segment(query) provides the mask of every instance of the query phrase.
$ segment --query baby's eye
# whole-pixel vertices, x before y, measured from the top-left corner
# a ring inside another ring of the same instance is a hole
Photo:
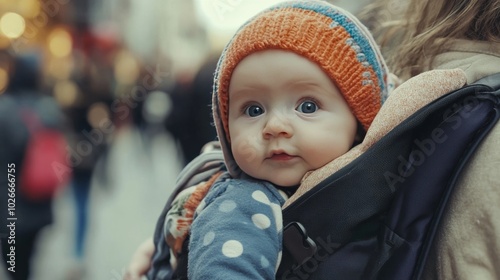
[[[318,108],[317,104],[312,101],[305,101],[301,103],[300,103],[296,109],[299,112],[308,114],[313,113],[318,110]]]
[[[251,105],[247,107],[246,108],[244,112],[247,115],[251,117],[255,117],[260,115],[265,111],[262,108],[256,105]]]

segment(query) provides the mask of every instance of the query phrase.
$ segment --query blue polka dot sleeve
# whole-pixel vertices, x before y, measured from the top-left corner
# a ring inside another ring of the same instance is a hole
[[[269,183],[234,179],[215,183],[198,208],[191,229],[188,260],[188,276],[190,280],[203,279],[249,279],[253,280],[262,279],[274,279],[276,270],[281,258],[282,242],[282,220],[281,207],[285,200],[278,190]]]

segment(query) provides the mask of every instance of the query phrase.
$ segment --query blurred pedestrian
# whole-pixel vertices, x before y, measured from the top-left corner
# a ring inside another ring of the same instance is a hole
[[[167,129],[178,142],[182,150],[185,164],[189,162],[199,155],[204,145],[208,142],[216,140],[217,137],[211,114],[211,102],[213,79],[213,75],[217,65],[219,55],[214,55],[209,57],[196,73],[192,81],[187,83],[180,81],[176,82],[170,94],[173,106],[172,111],[167,119],[166,124]]]
[[[73,177],[70,184],[75,213],[74,226],[75,231],[73,249],[74,264],[69,269],[66,276],[67,279],[82,279],[86,272],[85,253],[89,220],[89,202],[91,190],[91,186],[94,168],[106,146],[106,142],[104,136],[101,132],[94,130],[87,120],[87,113],[90,106],[77,106],[66,110],[66,114],[70,125],[68,135],[70,151],[72,151],[73,169]],[[85,153],[79,153],[84,149]]]
[[[0,165],[3,171],[0,181],[0,219],[3,223],[7,223],[11,227],[2,226],[0,230],[3,257],[10,277],[15,280],[28,279],[31,273],[32,258],[36,250],[36,244],[42,229],[53,223],[52,203],[58,187],[66,184],[71,173],[71,169],[66,164],[66,145],[63,134],[63,115],[55,101],[50,97],[41,92],[39,80],[40,76],[40,63],[38,54],[31,54],[12,57],[9,69],[9,83],[5,93],[0,96]]]

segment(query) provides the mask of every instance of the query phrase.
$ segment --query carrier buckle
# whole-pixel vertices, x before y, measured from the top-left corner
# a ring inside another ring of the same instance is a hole
[[[283,235],[283,245],[289,252],[299,266],[303,264],[313,257],[317,250],[317,246],[315,242],[308,236],[306,230],[304,226],[298,222],[291,222],[284,228]]]

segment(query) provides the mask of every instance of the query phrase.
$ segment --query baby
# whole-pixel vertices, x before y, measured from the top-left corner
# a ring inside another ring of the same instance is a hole
[[[228,44],[220,57],[214,80],[213,113],[219,139],[224,155],[227,172],[215,175],[209,180],[186,189],[178,195],[171,204],[164,224],[163,237],[156,242],[166,242],[170,251],[170,264],[155,259],[155,268],[150,270],[148,276],[158,279],[187,279],[213,279],[273,279],[281,258],[282,242],[282,220],[281,207],[290,194],[294,192],[305,174],[334,160],[348,151],[362,139],[393,85],[389,83],[388,70],[378,48],[368,30],[351,14],[326,2],[310,0],[281,3],[258,14],[242,26]],[[130,265],[125,279],[136,279],[151,266],[155,245],[148,239],[137,251]],[[157,248],[165,249],[164,244],[155,244]]]
[[[215,73],[213,103],[214,120],[228,171],[217,178],[196,210],[190,230],[188,262],[188,279],[273,279],[280,262],[282,246],[282,224],[281,207],[287,198],[297,187],[306,173],[321,167],[350,150],[355,144],[360,142],[388,94],[388,70],[378,48],[367,29],[354,17],[344,10],[322,1],[293,1],[278,4],[256,15],[239,29],[222,53]]]

